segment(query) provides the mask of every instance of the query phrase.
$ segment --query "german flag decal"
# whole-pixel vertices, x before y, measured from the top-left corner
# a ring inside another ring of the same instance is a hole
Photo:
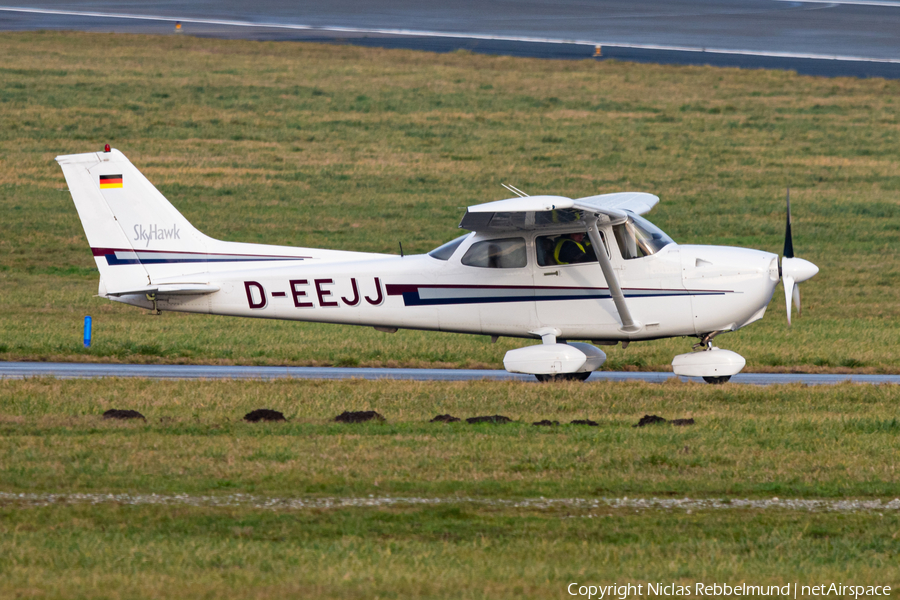
[[[123,178],[121,174],[117,175],[99,175],[99,182],[101,189],[122,188],[123,186]]]

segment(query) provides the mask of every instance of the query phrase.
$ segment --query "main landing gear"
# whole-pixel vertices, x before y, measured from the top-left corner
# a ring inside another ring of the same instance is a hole
[[[569,373],[547,374],[535,374],[535,376],[539,382],[575,381],[586,381],[590,376],[592,372],[581,372],[577,373]]]
[[[584,381],[590,377],[591,372],[600,368],[606,359],[606,354],[598,348],[590,344],[579,342],[558,342],[556,337],[560,335],[560,329],[548,327],[529,332],[542,338],[542,344],[508,351],[504,358],[504,366],[508,372],[532,374],[541,382],[566,381]]]

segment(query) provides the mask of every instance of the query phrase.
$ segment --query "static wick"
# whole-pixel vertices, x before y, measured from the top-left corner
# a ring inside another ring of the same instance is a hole
[[[400,253],[401,258],[405,257],[404,256],[403,248],[402,246],[402,242],[397,242],[399,243]]]

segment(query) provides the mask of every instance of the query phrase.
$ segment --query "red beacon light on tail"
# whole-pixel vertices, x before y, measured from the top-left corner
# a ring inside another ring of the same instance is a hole
[[[112,150],[111,149],[109,144],[105,144],[104,148],[104,152],[107,153],[108,153]]]

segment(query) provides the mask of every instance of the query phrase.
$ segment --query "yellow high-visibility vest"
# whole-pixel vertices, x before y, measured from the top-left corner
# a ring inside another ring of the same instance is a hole
[[[565,243],[568,242],[574,243],[579,249],[582,253],[586,253],[584,245],[578,242],[571,238],[565,237],[563,236],[558,239],[554,249],[553,255],[555,260],[557,264],[568,264],[570,263],[561,261],[559,256],[562,248]]]

